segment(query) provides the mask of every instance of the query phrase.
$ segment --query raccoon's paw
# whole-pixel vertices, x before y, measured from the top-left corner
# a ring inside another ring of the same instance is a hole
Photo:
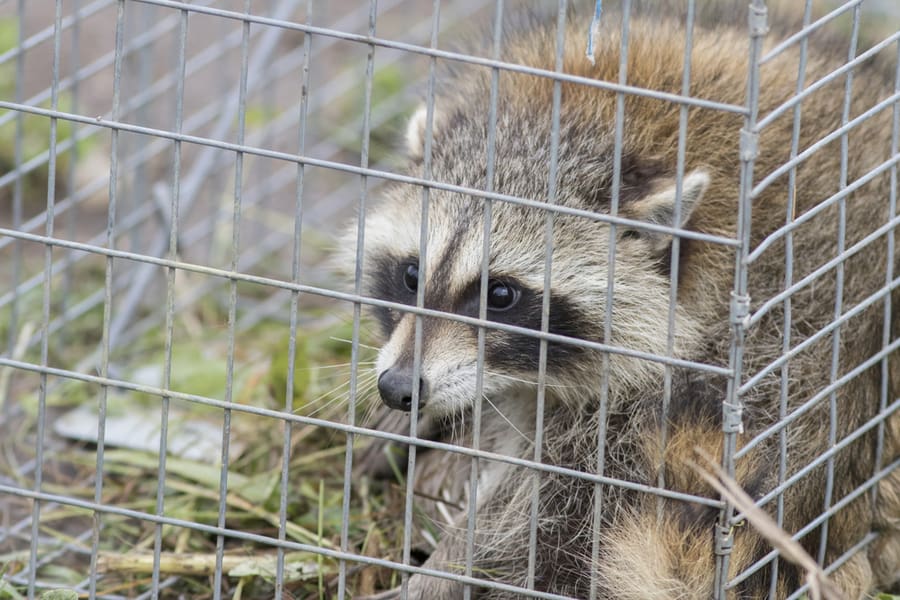
[[[415,575],[410,578],[408,600],[458,600],[463,598],[463,589],[465,587],[457,582],[441,578],[436,578],[419,575]]]
[[[455,582],[449,580],[418,575],[414,575],[409,579],[407,600],[458,600],[463,597],[463,586]],[[355,600],[396,600],[401,598],[401,586],[377,594],[361,597],[356,597]]]
[[[401,598],[401,588],[398,587],[375,594],[360,596],[353,596],[353,600],[395,600]]]

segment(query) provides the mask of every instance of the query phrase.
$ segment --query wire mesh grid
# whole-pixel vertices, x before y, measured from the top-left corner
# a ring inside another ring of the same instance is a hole
[[[665,555],[670,513],[704,520],[696,570],[709,574],[703,597],[800,597],[809,590],[774,549],[750,536],[742,511],[704,486],[684,482],[669,456],[696,433],[716,441],[703,446],[852,594],[897,575],[896,489],[900,463],[893,355],[898,343],[892,310],[900,120],[900,16],[891,2],[805,2],[785,31],[760,0],[734,14],[741,89],[728,94],[703,94],[701,12],[692,0],[684,2],[674,80],[654,86],[640,76],[641,1],[614,3],[600,19],[617,58],[608,77],[589,77],[584,49],[591,23],[562,2],[543,16],[545,55],[531,62],[504,49],[517,41],[508,17],[529,7],[506,2],[379,2],[107,0],[31,3],[19,0],[0,7],[0,134],[6,140],[0,186],[0,399],[3,457],[0,461],[0,594],[14,598],[62,588],[93,598],[358,596],[396,587],[398,597],[631,597],[609,573],[620,530],[619,513],[652,512],[647,553]],[[519,279],[498,280],[492,262],[476,259],[473,310],[458,310],[433,300],[436,225],[455,196],[469,198],[479,208],[469,224],[482,256],[494,255],[502,221],[518,210],[537,223],[529,247],[539,249],[530,321],[498,318],[491,303],[497,284],[521,304]],[[447,436],[425,406],[437,396],[427,380],[436,321],[469,331],[474,376],[468,438]],[[576,88],[607,98],[609,140],[602,210],[571,202],[567,95]],[[613,306],[619,306],[633,240],[665,240],[665,307],[656,316],[661,336],[657,346],[621,343]],[[633,213],[634,192],[633,113],[642,101],[668,107],[672,211],[663,219]],[[558,326],[566,223],[603,227],[604,239],[589,247],[604,271],[592,314],[574,330]],[[481,175],[462,179],[441,166],[452,91],[441,81],[447,67],[484,74],[483,97],[464,98],[482,112],[483,146],[472,154]],[[623,432],[615,372],[623,363],[656,365],[653,468],[625,472],[621,452],[650,452],[636,443],[610,445]],[[415,262],[400,258],[409,297],[376,293],[366,283],[378,244],[403,238],[372,217],[389,186],[415,194]],[[508,184],[509,85],[546,81],[544,110],[538,124],[541,194]],[[587,458],[560,460],[560,399],[554,356],[592,357]],[[408,419],[373,405],[397,348],[374,355],[364,308],[406,317],[409,369]],[[484,559],[491,503],[509,500],[484,483],[497,474],[520,482],[522,534],[508,565]],[[514,417],[496,395],[496,336],[528,342],[531,410]],[[577,575],[557,546],[549,567],[545,483],[550,479],[590,499],[566,524],[578,530]],[[724,313],[690,295],[696,248],[712,248],[729,302]],[[709,184],[707,195],[728,190],[733,228],[690,222],[692,192]],[[725,122],[730,171],[688,134],[696,122]],[[712,398],[717,421],[683,426],[685,384],[689,393]],[[698,325],[716,351],[684,351],[690,328],[682,304],[712,321]],[[412,114],[407,141],[422,148],[409,167],[396,160],[394,145]],[[449,45],[482,20],[486,24],[478,52]],[[493,410],[527,445],[497,443]],[[349,288],[334,280],[335,253],[356,267]],[[830,62],[820,57],[820,35],[843,56]],[[827,227],[831,245],[817,247],[809,232]],[[810,169],[831,178],[809,193]],[[387,471],[386,482],[366,476],[374,461]],[[772,98],[768,88],[789,81],[790,95]],[[583,67],[570,68],[574,47]],[[865,581],[846,583],[867,567]]]

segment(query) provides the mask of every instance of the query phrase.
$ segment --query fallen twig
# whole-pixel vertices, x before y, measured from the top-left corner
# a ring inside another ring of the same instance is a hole
[[[695,463],[693,467],[701,477],[744,514],[746,519],[772,546],[778,550],[784,559],[802,568],[806,573],[806,579],[809,584],[809,600],[846,600],[844,594],[829,580],[823,570],[801,545],[776,524],[770,515],[760,508],[732,477],[728,475],[714,459],[700,448],[695,448],[696,452],[706,464],[706,467]]]

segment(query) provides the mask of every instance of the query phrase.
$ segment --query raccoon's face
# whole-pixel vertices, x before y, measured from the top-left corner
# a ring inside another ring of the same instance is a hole
[[[472,407],[479,389],[487,398],[525,387],[537,388],[539,371],[544,371],[547,398],[564,402],[579,403],[600,387],[603,351],[556,340],[548,341],[544,352],[540,339],[524,330],[541,332],[545,297],[545,266],[549,255],[550,270],[546,330],[551,334],[656,354],[666,354],[669,294],[668,261],[671,238],[666,234],[621,226],[616,227],[614,263],[609,262],[610,229],[607,224],[580,216],[554,215],[551,240],[547,240],[547,213],[542,209],[492,202],[486,257],[484,200],[432,189],[424,232],[424,248],[420,243],[423,235],[421,189],[397,185],[367,217],[363,272],[364,294],[401,305],[415,306],[421,296],[423,307],[443,314],[418,315],[393,307],[373,307],[384,340],[376,364],[379,394],[388,407],[409,412],[415,398],[420,410],[436,415],[450,415]],[[619,215],[671,226],[675,202],[675,184],[648,186],[649,193],[624,205]],[[539,171],[503,152],[514,147],[498,143],[498,180],[509,182],[498,191],[528,197],[547,186]],[[660,364],[611,352],[609,389],[639,387],[662,372]],[[436,138],[435,179],[478,188],[484,185],[454,158],[478,161]],[[706,187],[709,177],[700,170],[685,176],[682,187],[682,224]],[[577,190],[559,186],[559,205],[599,212],[609,211]],[[677,339],[688,337],[695,327],[687,316],[676,310]],[[484,316],[483,351],[479,350],[479,325],[454,319],[454,315],[475,319]],[[613,277],[614,303],[607,307],[607,282]],[[605,315],[611,310],[611,335],[605,336]],[[534,160],[545,161],[546,154],[531,153]],[[677,341],[674,354],[680,354],[685,346]],[[488,277],[482,276],[485,259]]]

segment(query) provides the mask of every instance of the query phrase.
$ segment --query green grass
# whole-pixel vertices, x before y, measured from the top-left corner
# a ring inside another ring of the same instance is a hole
[[[334,421],[346,421],[351,329],[348,320],[311,308],[301,315],[305,326],[298,329],[291,399],[287,402],[288,332],[284,322],[263,321],[236,337],[231,398],[235,404],[282,411],[288,403],[294,413]],[[294,424],[290,430],[285,539],[335,550],[341,545],[346,435],[313,425]],[[281,419],[235,411],[231,412],[230,443],[235,449],[228,468],[225,518],[227,528],[278,538],[285,425]],[[80,441],[59,437],[52,427],[77,409],[86,411],[94,431],[103,390],[99,385],[49,377],[45,394],[47,417],[43,491],[93,502],[98,447],[90,440]],[[202,302],[175,317],[170,390],[224,401],[228,366],[227,310],[216,302]],[[149,589],[157,527],[144,520],[103,513],[99,550],[101,573],[97,592],[135,596]],[[350,552],[400,559],[396,514],[402,513],[403,491],[396,485],[354,480],[349,501],[351,517],[346,526]],[[166,517],[215,526],[219,519],[221,463],[219,450],[202,459],[167,455],[164,501]],[[156,513],[158,455],[153,447],[125,447],[109,444],[104,450],[102,503],[148,514]],[[41,381],[37,375],[13,370],[8,402],[17,417],[6,433],[0,434],[0,471],[28,489],[33,482],[17,474],[34,455]],[[211,598],[217,537],[195,530],[165,525],[160,528],[164,580],[186,561],[170,556],[188,554],[203,567],[199,575],[180,574],[179,582],[161,593],[161,598]],[[58,586],[74,586],[89,573],[90,540],[75,542],[73,536],[92,528],[91,512],[75,507],[45,505],[41,512],[42,536],[59,544],[78,543],[88,554],[64,553],[39,571],[39,580]],[[275,547],[226,539],[224,598],[271,598],[276,562]],[[287,586],[293,597],[334,597],[338,564],[315,553],[289,552],[284,559]],[[163,384],[166,339],[160,326],[135,341],[117,357],[118,379],[154,386]],[[65,335],[66,344],[51,353],[51,365],[71,369],[97,345],[103,311],[69,323]],[[111,388],[105,393],[108,429],[120,418],[137,415],[150,423],[159,423],[162,401],[158,395]],[[169,399],[169,443],[173,445],[183,427],[207,424],[220,440],[224,410],[178,399]],[[350,586],[380,589],[390,584],[391,574],[382,569],[349,567]],[[0,570],[11,575],[27,568],[28,544],[17,548],[0,547]],[[18,330],[26,323],[40,324],[41,300],[28,294],[20,304]],[[102,271],[90,267],[78,273],[80,291],[102,287]],[[0,589],[0,599],[16,599],[24,590],[5,584]],[[25,504],[11,508],[11,519],[25,518],[31,509]],[[17,358],[38,363],[39,343]],[[7,315],[0,312],[0,331],[8,331]],[[362,420],[364,408],[360,406],[355,420]]]

